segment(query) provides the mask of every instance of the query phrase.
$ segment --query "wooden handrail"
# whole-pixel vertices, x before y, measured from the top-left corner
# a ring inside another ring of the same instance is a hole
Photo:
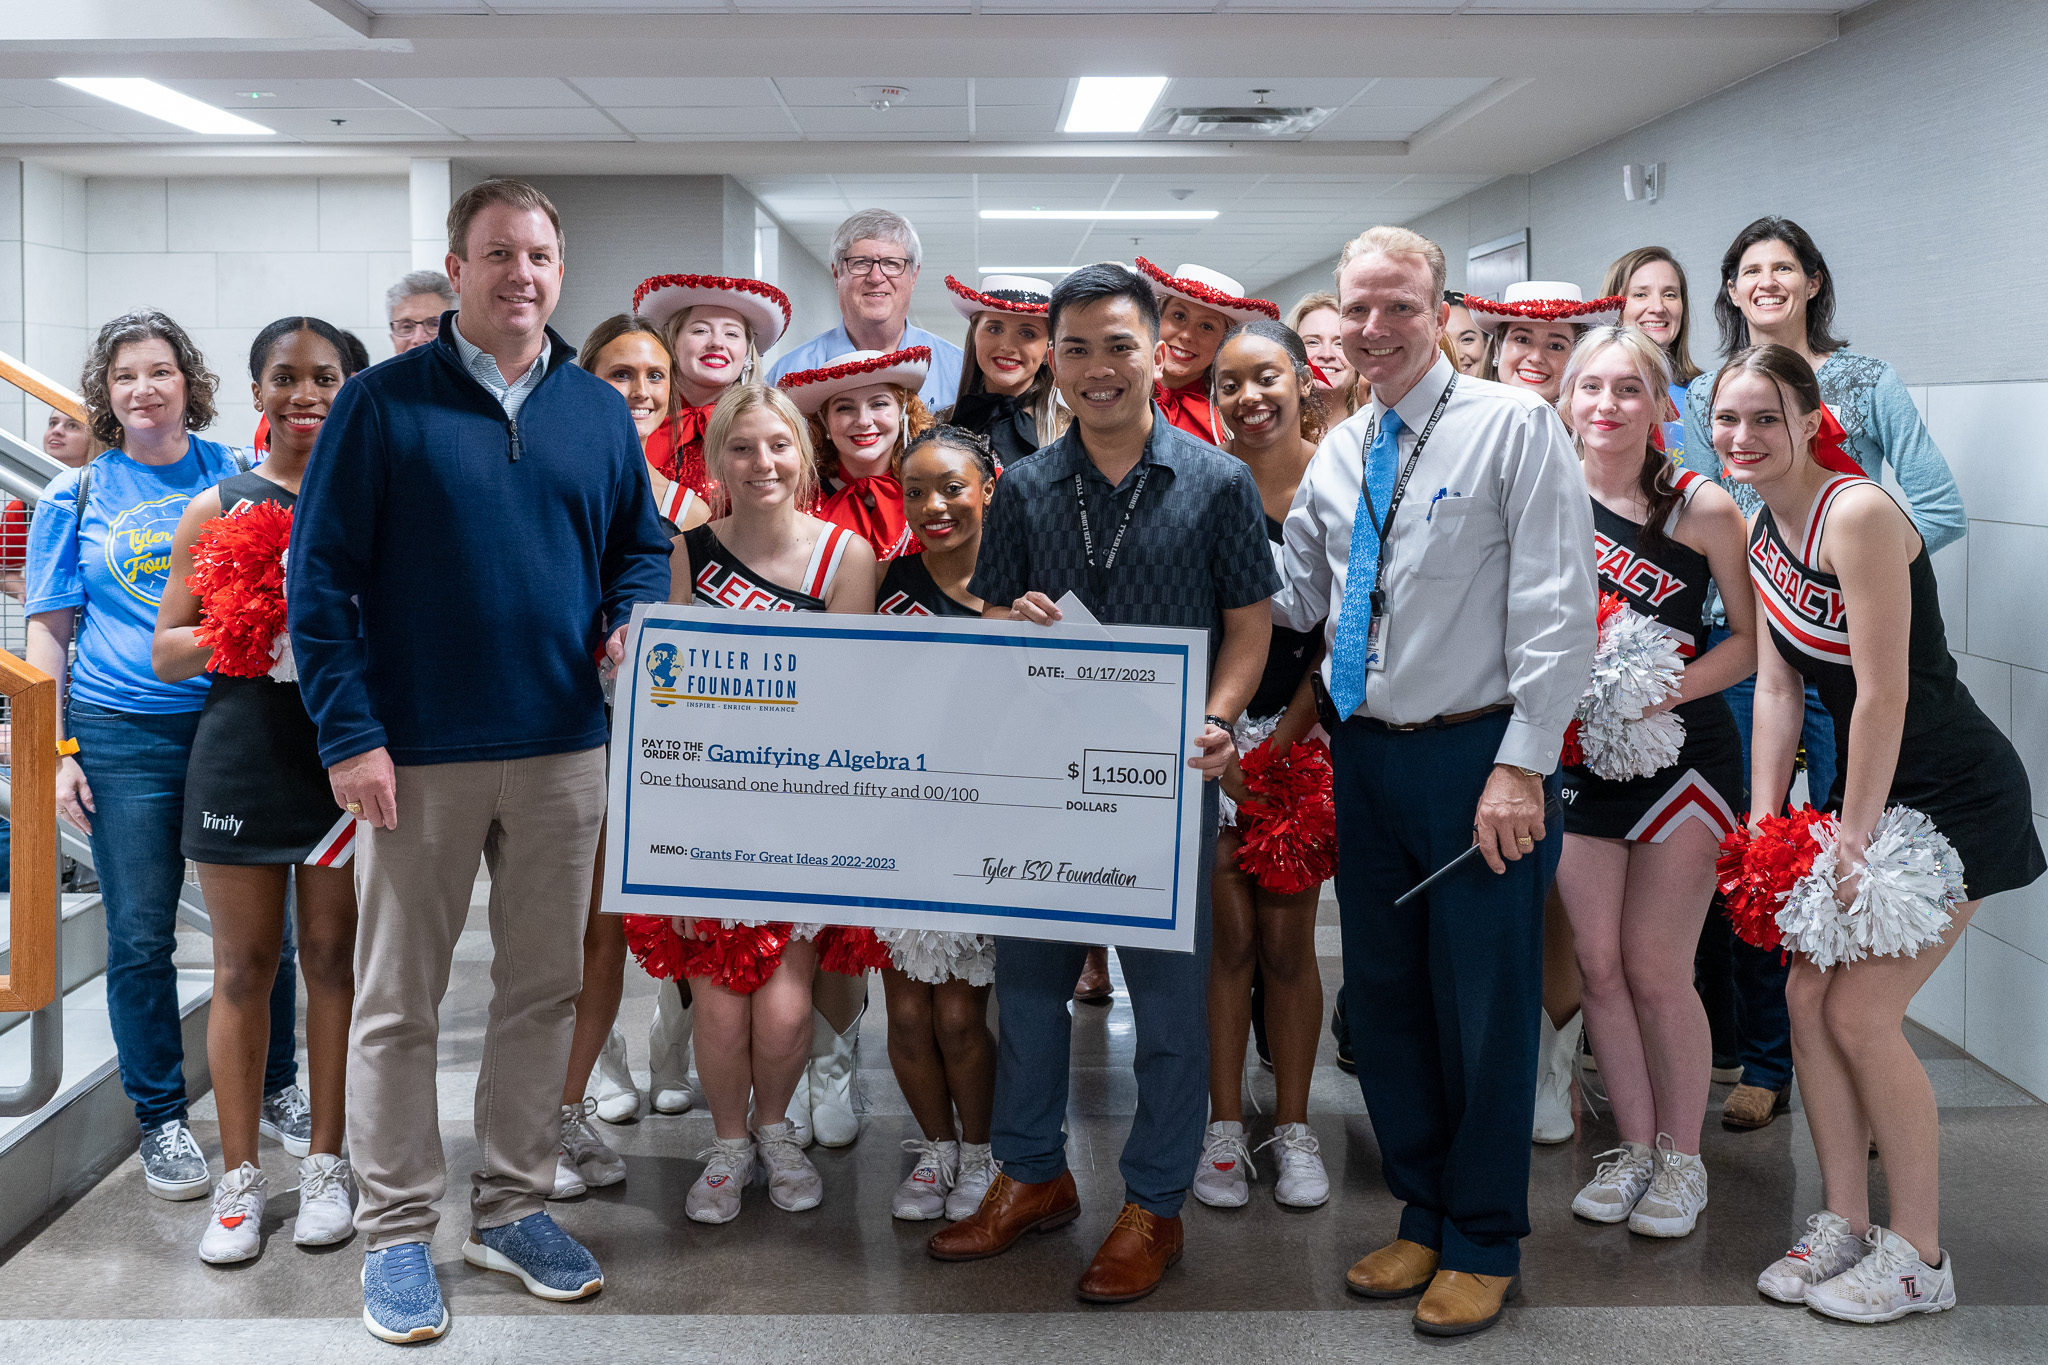
[[[4,380],[46,404],[89,426],[90,418],[82,399],[78,394],[10,356],[0,352],[0,380]]]
[[[10,972],[0,976],[0,1012],[32,1012],[52,1003],[57,992],[56,937],[58,930],[57,848],[58,840],[55,805],[57,690],[55,681],[11,654],[0,652],[0,694],[9,698],[12,731],[10,893]]]

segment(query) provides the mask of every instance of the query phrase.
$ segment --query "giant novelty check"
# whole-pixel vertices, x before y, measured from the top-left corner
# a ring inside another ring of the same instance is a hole
[[[919,928],[1193,950],[1202,795],[1200,774],[1184,764],[1203,725],[1208,645],[1203,631],[767,612],[645,605],[636,610],[615,693],[603,909],[614,912]]]

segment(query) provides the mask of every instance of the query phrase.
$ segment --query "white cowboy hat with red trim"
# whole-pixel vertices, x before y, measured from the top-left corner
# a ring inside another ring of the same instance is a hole
[[[1481,328],[1495,329],[1514,321],[1558,322],[1587,327],[1611,324],[1619,320],[1624,300],[1620,295],[1586,301],[1579,286],[1571,282],[1527,281],[1509,285],[1500,302],[1467,293],[1463,305]]]
[[[1260,317],[1278,321],[1281,313],[1276,303],[1266,300],[1245,296],[1242,285],[1232,277],[1196,264],[1182,264],[1170,275],[1143,257],[1136,257],[1136,270],[1148,279],[1163,304],[1165,296],[1175,296],[1194,304],[1220,312],[1236,320],[1245,321]]]
[[[1051,283],[1032,277],[997,274],[983,277],[980,290],[973,289],[949,274],[944,283],[953,296],[953,305],[963,318],[970,320],[983,311],[995,311],[1027,316],[1044,317],[1049,309]]]
[[[791,320],[792,307],[785,293],[773,285],[755,279],[691,274],[667,274],[645,279],[633,293],[633,312],[662,327],[686,308],[702,305],[716,305],[732,309],[748,322],[756,351],[766,352],[784,334]]]
[[[788,373],[777,382],[804,415],[816,414],[837,392],[891,383],[915,394],[922,386],[930,368],[931,352],[929,347],[917,346],[890,352],[856,351],[841,355],[822,368]]]

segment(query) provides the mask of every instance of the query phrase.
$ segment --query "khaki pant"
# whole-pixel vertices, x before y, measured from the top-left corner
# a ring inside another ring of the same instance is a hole
[[[439,1013],[457,940],[466,920],[480,854],[489,868],[493,990],[473,1114],[483,1168],[472,1176],[472,1222],[477,1228],[505,1225],[542,1209],[553,1184],[559,1133],[559,1096],[569,1057],[595,846],[606,803],[605,750],[511,760],[398,767],[396,773],[397,830],[360,826],[356,870],[359,923],[347,1093],[348,1148],[361,1193],[355,1219],[373,1251],[407,1241],[432,1241],[447,1175],[436,1098]]]

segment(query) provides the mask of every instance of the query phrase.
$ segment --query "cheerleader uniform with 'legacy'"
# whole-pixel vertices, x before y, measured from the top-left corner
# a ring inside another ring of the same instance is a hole
[[[1689,818],[1708,825],[1717,841],[1733,832],[1744,791],[1740,737],[1725,696],[1717,693],[1678,704],[1672,711],[1685,723],[1684,739],[1678,757],[1664,769],[1644,777],[1616,781],[1598,776],[1584,765],[1566,766],[1562,775],[1565,830],[1583,836],[1659,844]],[[1686,470],[1677,476],[1680,500],[1665,523],[1663,544],[1652,554],[1642,546],[1642,527],[1592,499],[1600,591],[1621,594],[1632,609],[1659,622],[1671,636],[1682,659],[1689,662],[1699,653],[1702,613],[1710,591],[1710,568],[1706,556],[1671,537],[1688,504],[1707,479]]]
[[[249,677],[209,673],[210,686],[195,735],[188,766],[181,846],[185,858],[212,865],[345,865],[354,853],[356,820],[336,805],[326,769],[319,759],[316,728],[303,703],[288,645],[270,675]],[[293,507],[295,494],[253,471],[226,479],[217,486],[226,516],[234,517],[258,502]]]
[[[1909,568],[1911,621],[1908,642],[1908,690],[1899,753],[1886,805],[1902,804],[1927,816],[1957,850],[1970,901],[2031,884],[2048,868],[2032,823],[2028,776],[2011,744],[1979,708],[1960,679],[1946,641],[1930,556],[1923,541]],[[1857,687],[1840,578],[1811,567],[1820,555],[1828,512],[1842,491],[1871,480],[1843,474],[1819,490],[1803,543],[1796,549],[1783,538],[1767,505],[1759,509],[1750,535],[1750,566],[1773,642],[1785,661],[1815,686],[1834,721],[1837,755],[1836,781],[1824,809],[1839,812],[1844,799]]]

